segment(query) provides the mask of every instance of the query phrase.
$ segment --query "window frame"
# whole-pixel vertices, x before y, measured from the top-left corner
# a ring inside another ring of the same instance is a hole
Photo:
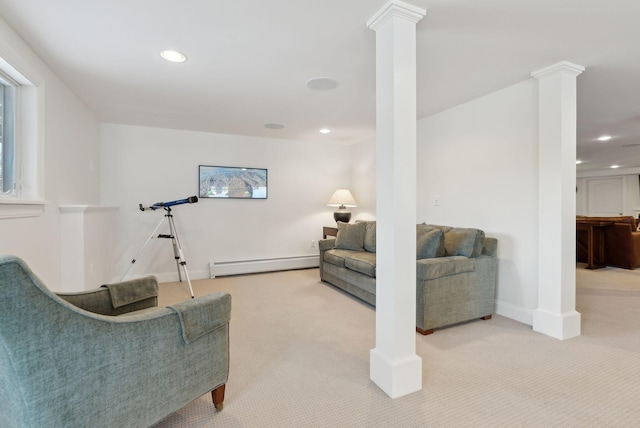
[[[20,165],[20,157],[18,139],[16,135],[18,118],[15,112],[19,111],[20,85],[0,69],[0,85],[4,88],[13,88],[10,112],[12,116],[12,125],[10,129],[10,139],[11,149],[9,152],[13,160],[10,172],[10,177],[13,189],[9,191],[4,189],[6,174],[5,164],[7,152],[7,128],[5,125],[7,115],[5,89],[3,89],[2,104],[2,121],[1,146],[0,159],[3,163],[0,166],[2,169],[2,188],[0,188],[0,196],[5,197],[13,197],[17,196],[18,179],[16,181],[16,165]]]
[[[14,55],[14,51],[10,49],[0,39],[0,70],[4,76],[17,85],[15,93],[14,156],[14,173],[15,191],[10,195],[6,195],[0,192],[0,218],[15,218],[39,216],[43,214],[45,202],[44,197],[44,81],[38,73],[28,63]]]

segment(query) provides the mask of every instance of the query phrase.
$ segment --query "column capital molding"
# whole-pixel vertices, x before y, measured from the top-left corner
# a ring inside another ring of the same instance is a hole
[[[543,68],[533,72],[531,74],[532,77],[538,79],[542,78],[559,71],[564,71],[569,72],[576,76],[580,75],[581,73],[585,71],[585,67],[567,61],[563,61]]]
[[[416,23],[422,19],[426,14],[426,10],[399,0],[389,0],[367,23],[367,27],[375,31],[379,29],[391,19],[397,17],[413,23]]]

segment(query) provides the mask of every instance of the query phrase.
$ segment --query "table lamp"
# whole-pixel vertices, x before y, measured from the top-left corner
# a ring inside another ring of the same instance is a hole
[[[334,213],[334,220],[337,222],[343,222],[348,223],[351,217],[351,213],[347,208],[353,207],[357,207],[357,203],[351,193],[348,189],[337,189],[334,193],[328,202],[326,206],[339,207]]]

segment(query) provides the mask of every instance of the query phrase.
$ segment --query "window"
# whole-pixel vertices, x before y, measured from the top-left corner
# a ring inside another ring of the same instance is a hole
[[[13,80],[1,73],[0,74],[0,192],[4,195],[15,195],[15,114],[16,108],[15,108],[17,84]]]
[[[14,53],[4,44],[5,40],[0,39],[0,219],[37,216],[41,215],[44,211],[44,82],[40,75],[32,66]]]

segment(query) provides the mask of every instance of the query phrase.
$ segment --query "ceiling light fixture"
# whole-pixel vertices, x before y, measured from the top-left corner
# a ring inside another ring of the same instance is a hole
[[[607,141],[612,139],[612,137],[608,135],[604,135],[599,137],[596,139],[599,141]]]
[[[584,161],[579,160],[576,160],[576,164],[580,164]]]
[[[323,128],[318,131],[322,134],[328,134],[332,131],[331,130],[327,128]]]
[[[611,165],[610,168],[614,169],[619,168],[619,165]]]
[[[164,50],[160,52],[160,56],[164,59],[170,62],[178,63],[182,63],[186,61],[186,56],[182,53],[175,50]]]
[[[265,128],[274,130],[281,129],[285,127],[283,124],[275,123],[268,123],[264,125]]]
[[[307,81],[307,85],[310,89],[318,91],[329,91],[334,89],[338,86],[338,82],[332,79],[324,77],[320,77],[318,78],[314,78]]]

